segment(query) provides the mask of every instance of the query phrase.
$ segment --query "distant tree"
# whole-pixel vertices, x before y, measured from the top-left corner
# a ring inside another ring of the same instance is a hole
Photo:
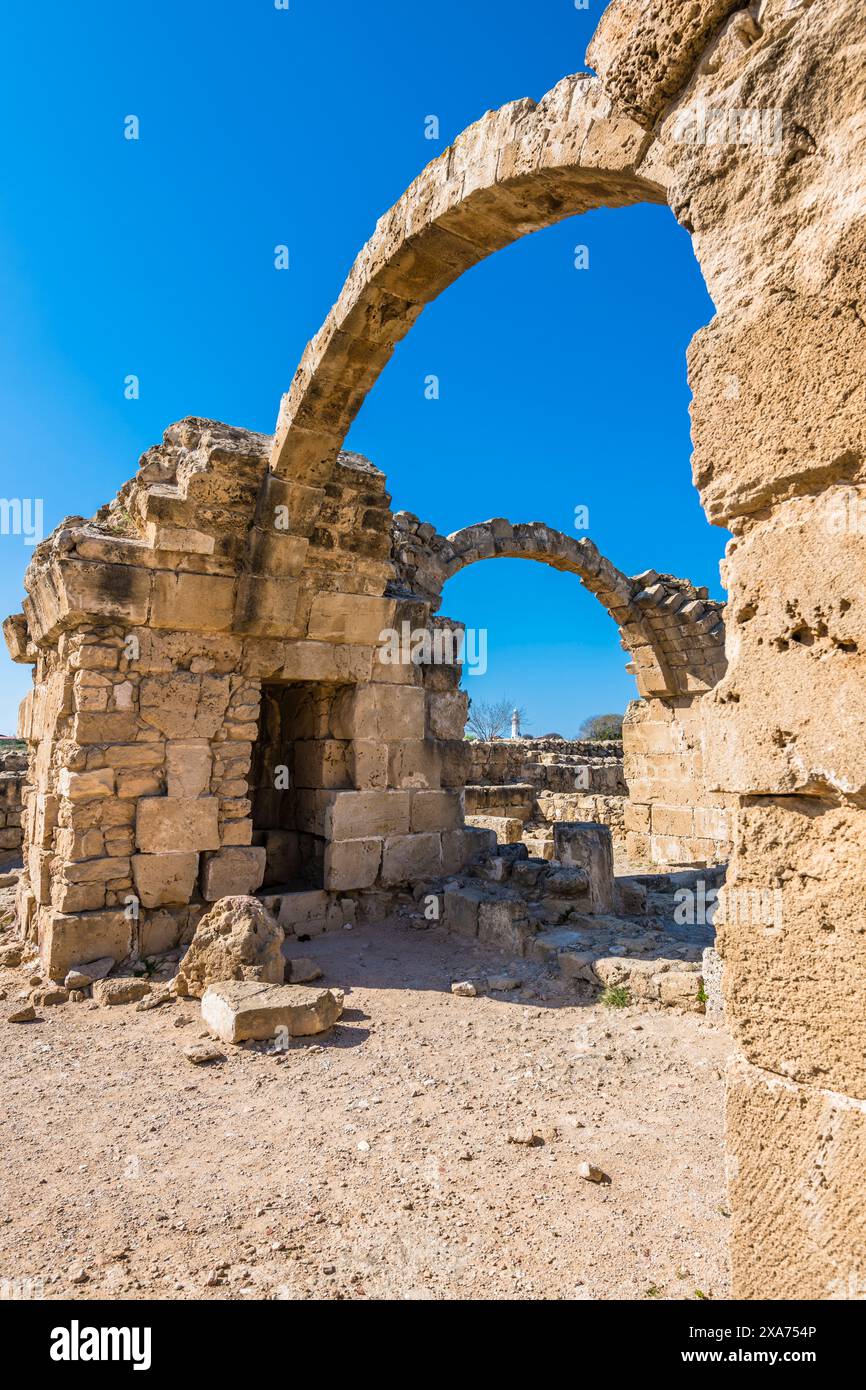
[[[477,701],[470,700],[466,727],[468,736],[484,741],[490,741],[502,737],[504,733],[510,733],[512,714],[515,707],[512,701],[506,699],[493,702]],[[521,729],[526,719],[525,711],[518,707]]]
[[[622,738],[623,716],[619,714],[603,714],[590,717],[585,720],[580,728],[578,737],[582,739],[599,740],[618,740]]]

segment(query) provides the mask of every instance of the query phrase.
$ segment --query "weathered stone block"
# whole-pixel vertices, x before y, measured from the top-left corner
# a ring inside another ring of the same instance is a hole
[[[199,858],[198,853],[168,852],[169,853],[133,855],[130,861],[135,890],[145,908],[153,908],[166,905],[179,905],[188,903],[193,894],[197,877]]]
[[[390,790],[336,792],[325,812],[324,831],[326,837],[334,841],[406,834],[410,828],[411,793],[407,791]]]
[[[150,624],[153,628],[200,632],[224,632],[231,629],[234,615],[236,581],[231,577],[176,571],[157,571],[154,575]]]
[[[363,595],[327,593],[318,593],[313,601],[308,626],[308,637],[315,641],[377,644],[383,630],[393,625],[395,606],[394,600]]]
[[[611,830],[607,827],[592,823],[564,822],[554,825],[554,856],[565,867],[580,867],[587,871],[589,878],[588,905],[584,910],[593,913],[606,913],[611,911],[613,903],[613,853]]]
[[[326,846],[324,861],[324,887],[331,891],[343,891],[368,888],[376,882],[382,858],[383,842],[382,838],[361,838],[332,842]]]
[[[267,855],[266,847],[238,847],[222,849],[204,856],[202,872],[202,896],[206,901],[213,902],[223,898],[248,896],[256,892],[264,880]]]
[[[735,1058],[728,1066],[726,1100],[726,1160],[732,1216],[731,1251],[734,1283],[738,1297],[755,1300],[854,1299],[863,1297],[862,1272],[866,1266],[866,1230],[861,1219],[863,1174],[866,1170],[866,1114],[861,1106],[832,1091],[794,1083]]]
[[[393,836],[386,839],[384,844],[382,866],[382,881],[387,887],[409,882],[417,878],[433,877],[441,872],[442,856],[440,835],[433,833],[424,833]]]
[[[208,739],[170,740],[165,746],[166,788],[169,797],[184,798],[197,798],[210,790],[212,756]]]
[[[412,792],[411,809],[411,830],[415,832],[455,830],[462,826],[462,795],[457,791],[423,790]]]
[[[129,954],[134,942],[134,920],[119,909],[74,915],[46,914],[40,928],[40,956],[47,976],[54,980],[63,980],[71,967],[106,957],[118,960]]]
[[[220,848],[219,820],[219,799],[215,797],[190,798],[148,797],[138,801],[136,815],[136,847],[146,854],[216,850]]]
[[[424,738],[424,690],[417,686],[373,684],[341,692],[336,698],[331,715],[331,730],[336,738],[380,741],[386,743],[404,740],[419,740]]]
[[[326,1031],[336,1023],[342,1011],[342,992],[300,985],[274,985],[243,981],[228,981],[212,985],[204,994],[201,1005],[202,1019],[213,1035],[228,1043],[238,1043],[248,1040],[263,1040],[284,1034],[287,1038],[312,1036]]]

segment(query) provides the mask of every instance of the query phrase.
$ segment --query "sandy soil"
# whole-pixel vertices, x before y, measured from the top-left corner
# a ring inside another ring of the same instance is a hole
[[[579,1004],[544,971],[435,930],[384,926],[330,934],[302,947],[347,994],[344,1019],[328,1037],[295,1042],[286,1054],[228,1047],[226,1062],[196,1069],[181,1052],[204,1033],[195,1001],[179,1001],[149,1012],[83,1003],[43,1008],[33,1024],[4,1022],[25,979],[21,971],[0,971],[2,1206],[0,1210],[0,1278],[5,1288],[56,1298],[590,1299],[727,1297],[726,1210],[722,1161],[722,1068],[729,1044],[724,1029],[700,1016]],[[472,999],[452,996],[451,981],[484,979],[505,970],[524,979],[520,990]],[[595,1185],[577,1175],[584,1158],[610,1175],[610,1185]],[[536,1145],[508,1140],[537,1134]]]

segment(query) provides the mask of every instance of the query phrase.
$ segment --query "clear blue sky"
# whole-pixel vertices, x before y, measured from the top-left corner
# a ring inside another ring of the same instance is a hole
[[[268,0],[151,0],[145,5],[7,1],[2,28],[0,258],[0,497],[43,497],[46,534],[67,514],[91,515],[135,470],[137,458],[174,419],[201,414],[269,432],[303,347],[321,323],[372,226],[431,157],[483,111],[524,95],[539,97],[565,73],[580,70],[602,0],[580,11],[568,0],[439,0],[432,6],[397,0],[291,0],[287,13]],[[630,573],[652,566],[707,583],[716,596],[725,534],[706,523],[690,481],[685,347],[713,311],[687,237],[666,209],[648,207],[578,218],[517,244],[469,273],[428,310],[393,359],[355,424],[349,443],[386,472],[395,501],[447,530],[500,514],[572,530],[576,505],[590,508],[590,535],[613,562]],[[467,682],[477,698],[507,697],[527,707],[533,731],[573,732],[586,714],[623,707],[634,691],[612,622],[575,579],[526,562],[500,560],[468,569],[446,589],[445,611],[489,632],[489,674]],[[0,604],[4,614],[21,608],[21,577],[30,552],[19,536],[0,535]],[[10,732],[30,673],[0,660],[0,732]],[[274,246],[290,246],[291,270],[274,270]],[[441,142],[424,139],[425,116],[441,120]],[[123,139],[128,114],[140,117],[140,140]],[[140,377],[140,400],[124,399],[124,378]],[[425,400],[424,379],[440,376],[440,400]],[[589,247],[589,270],[573,268],[577,244]]]

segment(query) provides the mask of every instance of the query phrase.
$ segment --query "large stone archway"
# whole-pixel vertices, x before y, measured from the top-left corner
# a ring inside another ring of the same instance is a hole
[[[431,603],[433,612],[440,606],[443,586],[453,576],[470,565],[492,558],[519,558],[534,561],[577,576],[585,588],[596,597],[619,628],[621,645],[631,656],[629,667],[641,696],[693,695],[713,687],[725,671],[723,606],[687,581],[650,570],[631,578],[615,567],[587,537],[576,538],[561,533],[541,522],[513,523],[501,517],[473,525],[445,537],[436,534],[414,541],[409,551],[399,515],[395,519],[394,561],[398,580]]]
[[[565,78],[537,104],[526,98],[490,112],[459,135],[449,149],[429,165],[377,225],[374,233],[357,257],[335,306],[305,351],[280,410],[270,464],[277,476],[316,486],[327,480],[358,409],[392,354],[425,307],[464,272],[494,252],[528,234],[593,208],[666,201],[662,186],[637,170],[651,139],[639,125],[616,111],[598,82],[586,73]]]

